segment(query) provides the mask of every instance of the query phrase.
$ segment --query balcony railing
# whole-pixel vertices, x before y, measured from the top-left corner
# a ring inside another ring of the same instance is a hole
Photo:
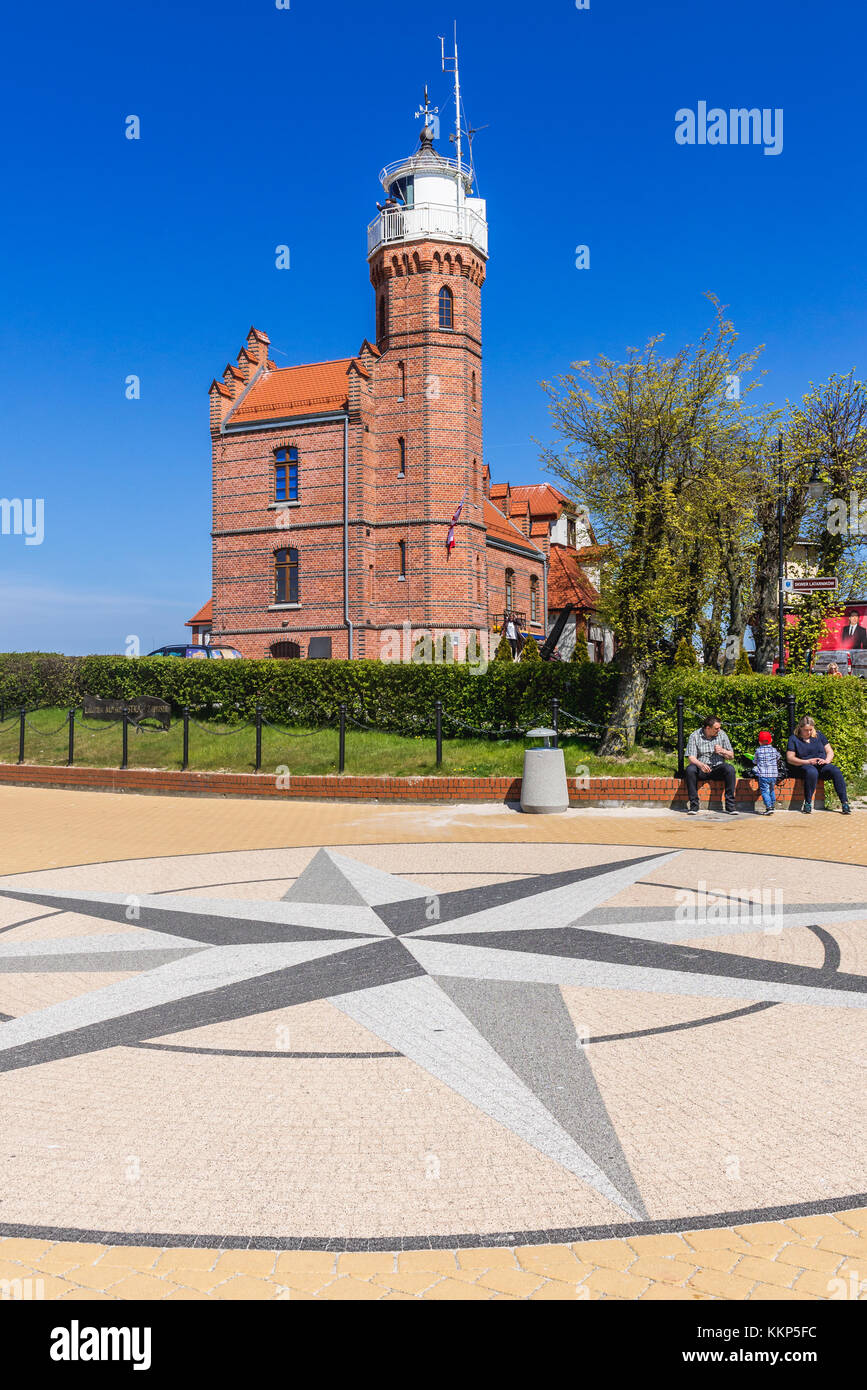
[[[368,255],[381,245],[422,239],[469,242],[487,256],[487,223],[477,212],[465,206],[461,207],[425,203],[412,207],[385,208],[368,226]]]

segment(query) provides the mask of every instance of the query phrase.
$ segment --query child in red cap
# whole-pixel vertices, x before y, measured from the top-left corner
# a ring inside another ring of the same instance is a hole
[[[772,733],[763,729],[758,735],[758,744],[754,757],[753,775],[757,778],[759,790],[765,807],[765,815],[774,814],[776,799],[776,783],[782,772],[780,753],[773,745]]]

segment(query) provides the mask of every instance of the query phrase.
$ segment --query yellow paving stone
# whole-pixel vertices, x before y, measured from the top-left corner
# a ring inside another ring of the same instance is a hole
[[[551,1280],[541,1286],[528,1296],[531,1301],[589,1301],[590,1291],[581,1284],[571,1284],[565,1281]]]
[[[754,1246],[758,1244],[770,1244],[777,1242],[782,1245],[791,1239],[791,1234],[784,1222],[767,1222],[748,1225],[740,1225],[733,1228],[749,1245]]]
[[[160,1274],[175,1271],[208,1271],[216,1264],[221,1252],[215,1249],[195,1248],[179,1248],[164,1249],[150,1272]]]
[[[92,1264],[105,1253],[107,1247],[100,1244],[88,1244],[71,1242],[57,1243],[40,1261],[40,1268],[50,1273],[60,1274],[84,1264]]]
[[[110,1292],[95,1288],[82,1288],[74,1287],[59,1296],[59,1301],[81,1302],[90,1301],[117,1301],[116,1296]]]
[[[75,1290],[76,1286],[70,1280],[60,1277],[35,1273],[33,1279],[41,1281],[41,1296],[33,1301],[52,1301],[62,1297],[66,1293]],[[38,1291],[35,1286],[34,1292]]]
[[[615,1298],[630,1299],[637,1299],[648,1286],[648,1280],[644,1278],[637,1278],[629,1273],[609,1268],[595,1270],[584,1282],[584,1286],[596,1293]]]
[[[571,1249],[580,1262],[602,1266],[614,1270],[624,1270],[635,1261],[635,1253],[625,1240],[600,1240],[572,1244]]]
[[[287,1288],[292,1294],[299,1293],[307,1293],[314,1294],[334,1277],[332,1273],[307,1274],[294,1272],[273,1280],[282,1287]]]
[[[393,1291],[385,1293],[380,1301],[416,1301],[414,1295],[401,1292]]]
[[[214,1268],[214,1273],[220,1278],[227,1278],[236,1274],[248,1275],[262,1278],[269,1275],[274,1271],[276,1260],[276,1253],[272,1251],[256,1250],[239,1250],[222,1253]]]
[[[293,1272],[334,1274],[337,1267],[337,1255],[332,1251],[286,1251],[278,1254],[273,1276],[282,1278]]]
[[[858,1261],[845,1260],[835,1271],[834,1278],[845,1279],[850,1286],[863,1285],[863,1291],[867,1293],[867,1270],[862,1262]]]
[[[208,1270],[184,1269],[176,1269],[167,1277],[171,1283],[195,1291],[208,1292],[215,1288],[219,1283],[223,1282],[223,1278]]]
[[[691,1253],[682,1236],[678,1234],[656,1234],[654,1235],[629,1237],[626,1243],[634,1249],[637,1254],[648,1256],[679,1256],[686,1259]]]
[[[0,1260],[0,1279],[18,1279],[30,1277],[34,1277],[38,1271],[34,1267],[17,1262]]]
[[[568,1283],[578,1283],[596,1266],[582,1265],[573,1257],[568,1261],[541,1263],[531,1263],[526,1266],[527,1272],[535,1274],[545,1278],[564,1281]]]
[[[458,1264],[461,1269],[482,1268],[486,1269],[499,1268],[517,1268],[513,1248],[485,1247],[474,1249],[461,1249],[457,1251]]]
[[[867,1268],[867,1234],[847,1233],[841,1228],[841,1234],[823,1237],[819,1242],[819,1249],[839,1252],[841,1256],[846,1256],[863,1259]]]
[[[838,1220],[846,1225],[858,1230],[867,1232],[867,1208],[863,1208],[836,1213]]]
[[[785,1224],[791,1228],[802,1238],[813,1244],[824,1236],[845,1233],[844,1229],[835,1215],[829,1214],[813,1215],[815,1216],[787,1218]]]
[[[558,1246],[533,1245],[529,1246],[516,1247],[514,1253],[519,1266],[531,1270],[566,1266],[573,1269],[577,1264],[577,1259],[571,1246],[565,1245]]]
[[[501,1268],[486,1271],[477,1282],[478,1286],[514,1296],[528,1297],[543,1281],[539,1275],[516,1269],[512,1270]]]
[[[833,1272],[840,1265],[840,1255],[836,1252],[817,1249],[805,1244],[794,1243],[783,1248],[776,1257],[776,1263],[784,1265],[790,1265],[800,1269],[813,1269],[819,1272]]]
[[[188,1288],[180,1288],[168,1295],[166,1301],[215,1301],[209,1293],[201,1291],[195,1291]]]
[[[254,1300],[262,1301],[275,1299],[281,1287],[268,1279],[240,1272],[218,1286],[212,1292],[212,1297],[217,1300],[249,1301]]]
[[[437,1250],[421,1251],[403,1251],[398,1256],[398,1268],[402,1271],[435,1271],[444,1273],[453,1274],[457,1268],[455,1251]]]
[[[438,1282],[442,1277],[441,1271],[422,1270],[390,1273],[378,1273],[371,1276],[370,1282],[385,1289],[401,1292],[412,1295],[419,1294]]]
[[[692,1263],[699,1268],[727,1273],[731,1271],[741,1257],[740,1253],[724,1246],[719,1248],[705,1249],[693,1253]]]
[[[93,1265],[82,1265],[67,1273],[67,1278],[78,1287],[105,1290],[117,1283],[124,1278],[139,1272],[130,1268],[114,1267],[106,1267],[99,1264]]]
[[[381,1287],[350,1275],[337,1278],[323,1287],[315,1297],[328,1301],[369,1300],[375,1300],[381,1298],[385,1292]]]
[[[112,1286],[112,1296],[124,1299],[160,1300],[168,1297],[170,1293],[177,1291],[181,1286],[176,1283],[161,1279],[145,1274],[131,1275]]]
[[[629,1273],[635,1277],[675,1285],[684,1284],[696,1269],[696,1262],[689,1263],[671,1258],[651,1256],[640,1256],[630,1267]]]
[[[770,1283],[779,1287],[790,1287],[794,1282],[798,1270],[792,1266],[753,1256],[743,1256],[736,1266],[734,1272],[737,1277],[761,1282]]]
[[[481,1301],[490,1301],[493,1297],[492,1291],[475,1283],[463,1282],[457,1279],[445,1276],[425,1294],[425,1301],[466,1301],[470,1300]]]
[[[781,1288],[776,1285],[761,1283],[756,1285],[749,1295],[750,1301],[755,1300],[766,1301],[764,1300],[801,1301],[810,1300],[819,1301],[815,1295],[802,1291],[786,1288]]]
[[[363,1277],[377,1273],[393,1271],[395,1267],[395,1254],[387,1252],[344,1252],[337,1255],[337,1274],[353,1274]]]
[[[807,1293],[812,1294],[821,1299],[830,1300],[834,1294],[844,1293],[848,1299],[849,1294],[848,1281],[844,1281],[844,1285],[842,1289],[835,1282],[838,1276],[809,1270],[797,1276],[791,1287],[798,1293]]]
[[[723,1248],[732,1250],[741,1253],[749,1253],[751,1246],[730,1228],[714,1228],[710,1229],[684,1232],[683,1236],[688,1245],[699,1251]]]
[[[53,1242],[45,1242],[24,1238],[12,1237],[0,1238],[0,1260],[20,1260],[25,1263],[35,1260],[39,1260],[53,1248]]]
[[[101,1266],[120,1266],[141,1271],[152,1271],[161,1252],[160,1248],[140,1246],[115,1246],[107,1248],[97,1263]]]
[[[639,1297],[641,1301],[711,1301],[710,1296],[694,1289],[666,1284],[655,1283],[649,1286]]]
[[[739,1276],[736,1272],[726,1274],[711,1270],[699,1269],[688,1281],[687,1286],[723,1299],[732,1300],[746,1299],[756,1280]]]

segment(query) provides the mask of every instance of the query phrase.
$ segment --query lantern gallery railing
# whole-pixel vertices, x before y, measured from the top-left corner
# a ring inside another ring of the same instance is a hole
[[[372,254],[380,245],[422,239],[469,242],[487,256],[488,243],[487,222],[476,211],[464,205],[459,209],[455,206],[425,203],[410,207],[387,207],[381,211],[368,226],[368,255]]]

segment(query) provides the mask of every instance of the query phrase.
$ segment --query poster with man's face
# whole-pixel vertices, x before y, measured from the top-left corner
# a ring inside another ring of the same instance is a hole
[[[867,648],[867,605],[847,605],[844,615],[827,619],[825,633],[819,650],[859,650]]]

